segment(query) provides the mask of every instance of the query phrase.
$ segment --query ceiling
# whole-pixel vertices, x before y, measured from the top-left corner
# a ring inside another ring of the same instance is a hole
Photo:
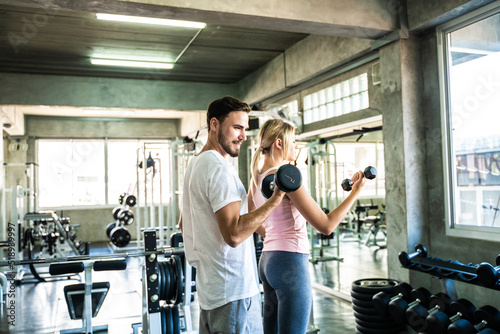
[[[0,72],[68,75],[159,80],[206,82],[211,83],[234,83],[262,66],[308,35],[307,34],[269,30],[242,28],[209,24],[202,30],[119,22],[97,20],[94,13],[70,10],[50,10],[28,6],[5,5],[0,3]],[[104,57],[142,57],[174,60],[180,56],[172,70],[142,69],[128,67],[100,66],[90,64],[90,57],[97,55]]]

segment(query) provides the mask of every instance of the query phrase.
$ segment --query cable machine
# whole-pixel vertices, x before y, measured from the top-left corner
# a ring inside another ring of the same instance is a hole
[[[309,186],[311,195],[326,213],[330,212],[330,207],[338,207],[338,192],[337,171],[336,150],[333,142],[322,139],[308,143],[308,166]],[[331,261],[329,260],[344,261],[340,256],[340,239],[338,231],[334,231],[335,237],[335,244],[331,246],[330,241],[334,236],[328,236],[319,235],[310,224],[308,228],[311,245],[311,255],[310,262],[315,263],[322,261]],[[325,249],[336,249],[336,256],[325,256]]]

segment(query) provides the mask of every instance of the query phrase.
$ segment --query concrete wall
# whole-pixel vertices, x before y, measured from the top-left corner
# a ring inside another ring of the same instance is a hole
[[[232,85],[165,81],[155,80],[154,75],[143,80],[82,77],[0,73],[0,105],[4,104],[92,107],[142,108],[180,110],[205,110],[211,101],[225,95],[239,95]]]

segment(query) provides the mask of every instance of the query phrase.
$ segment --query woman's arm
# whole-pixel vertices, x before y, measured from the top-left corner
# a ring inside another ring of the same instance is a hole
[[[347,214],[357,198],[367,179],[362,176],[362,172],[357,172],[352,179],[353,185],[352,190],[342,203],[333,210],[327,215],[323,211],[312,197],[307,192],[302,185],[297,191],[288,193],[287,195],[309,224],[322,234],[327,235],[331,234],[337,227]]]
[[[257,208],[253,200],[256,188],[254,183],[253,180],[250,183],[250,188],[248,194],[248,210],[249,212],[253,211]],[[263,224],[259,226],[255,232],[259,234],[262,238],[265,238],[265,228]]]

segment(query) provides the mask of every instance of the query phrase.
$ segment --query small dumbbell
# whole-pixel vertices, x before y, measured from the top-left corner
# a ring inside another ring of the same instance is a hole
[[[468,334],[483,333],[492,332],[492,330],[497,331],[500,329],[500,313],[494,306],[487,305],[477,309],[474,313],[473,318],[473,323],[470,322],[464,319],[460,319],[453,323],[448,327],[448,334]]]
[[[411,266],[411,260],[417,256],[422,257],[427,257],[427,251],[426,247],[420,244],[418,244],[415,248],[415,252],[409,254],[405,252],[400,252],[398,256],[400,262],[403,267],[407,268]]]
[[[369,166],[367,167],[366,167],[363,173],[364,177],[365,177],[370,180],[375,178],[377,174],[377,169],[376,171],[375,167]],[[345,191],[350,191],[352,190],[352,186],[353,184],[350,179],[344,179],[341,184],[342,189]]]
[[[477,277],[480,282],[487,287],[491,287],[495,286],[500,279],[500,255],[498,255],[496,259],[496,267],[488,263],[483,263],[479,264],[476,270]]]
[[[412,287],[408,283],[402,282],[394,286],[394,295],[391,295],[385,292],[379,292],[372,297],[376,312],[382,317],[386,317],[388,314],[388,307],[389,303],[393,300],[400,299],[409,300],[411,291],[412,291]]]
[[[471,302],[466,299],[459,299],[456,301],[452,302],[449,308],[449,316],[445,313],[440,311],[429,315],[426,320],[426,326],[428,334],[446,334],[449,326],[453,323],[461,319],[464,319],[470,322],[474,321],[473,320],[473,315],[476,308]]]
[[[427,327],[427,317],[432,315],[438,312],[448,313],[449,308],[452,301],[448,295],[444,293],[438,293],[429,297],[428,309],[421,304],[417,304],[411,307],[406,310],[406,316],[407,324],[413,329],[418,332],[422,332],[426,331]]]
[[[389,313],[394,321],[398,324],[403,324],[406,319],[406,310],[419,304],[426,306],[428,305],[429,299],[431,297],[431,293],[426,289],[421,287],[421,288],[411,290],[410,298],[411,302],[409,304],[407,300],[401,299],[396,299],[391,301],[388,306]]]
[[[277,170],[275,174],[271,174],[266,176],[263,180],[261,188],[261,191],[264,197],[268,199],[272,196],[275,185],[282,191],[286,193],[295,191],[300,188],[302,179],[300,170],[296,167],[289,164],[287,164],[282,166]]]

